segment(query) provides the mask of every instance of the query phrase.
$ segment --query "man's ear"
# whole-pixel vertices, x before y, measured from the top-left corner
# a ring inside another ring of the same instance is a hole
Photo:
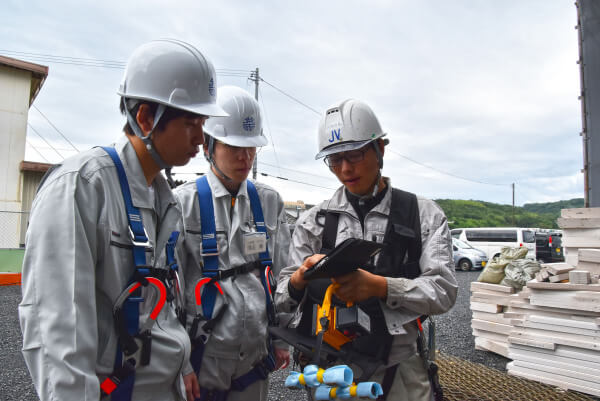
[[[142,131],[145,137],[152,131],[154,120],[154,116],[148,104],[143,103],[139,107],[136,116],[136,120],[138,125]]]
[[[381,138],[380,137],[377,141],[377,144],[380,150],[381,154],[382,158],[383,157],[385,150],[385,140]]]

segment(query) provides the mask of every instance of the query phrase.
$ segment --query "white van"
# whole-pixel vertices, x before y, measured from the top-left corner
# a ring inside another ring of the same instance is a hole
[[[525,258],[536,260],[536,249],[535,230],[530,228],[506,227],[485,227],[483,228],[466,228],[452,229],[451,232],[452,237],[463,241],[474,247],[485,251],[490,260],[495,256],[499,255],[503,246],[516,247],[525,247],[529,250]]]

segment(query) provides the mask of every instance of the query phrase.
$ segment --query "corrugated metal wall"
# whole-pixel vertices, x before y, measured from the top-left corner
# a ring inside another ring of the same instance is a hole
[[[22,198],[22,205],[21,226],[20,243],[24,247],[26,230],[32,203],[38,188],[40,182],[44,175],[42,172],[33,172],[27,171],[23,173]]]

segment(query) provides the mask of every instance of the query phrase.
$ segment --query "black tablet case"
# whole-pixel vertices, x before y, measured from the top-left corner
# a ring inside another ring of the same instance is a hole
[[[370,259],[382,250],[383,244],[371,241],[353,238],[349,238],[342,242],[311,268],[305,271],[304,276],[304,280],[311,280],[321,278],[329,278],[344,275],[352,272],[362,267],[368,263]]]

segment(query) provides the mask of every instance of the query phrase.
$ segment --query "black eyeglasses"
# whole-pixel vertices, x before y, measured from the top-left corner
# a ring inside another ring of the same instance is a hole
[[[328,167],[333,168],[340,166],[344,160],[352,164],[357,163],[363,160],[364,156],[368,149],[368,147],[364,147],[364,148],[356,150],[350,151],[331,154],[324,158],[324,162]]]

